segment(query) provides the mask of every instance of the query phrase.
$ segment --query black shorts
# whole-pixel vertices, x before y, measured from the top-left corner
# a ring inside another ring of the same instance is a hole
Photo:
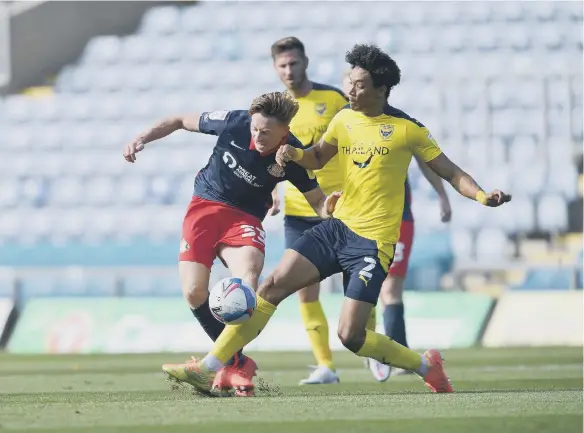
[[[285,248],[291,248],[295,241],[301,237],[304,232],[310,229],[324,221],[317,217],[305,217],[289,216],[285,216],[284,219],[285,241]]]
[[[383,266],[380,260],[377,242],[357,235],[338,219],[332,218],[324,221],[305,232],[290,248],[307,258],[319,271],[321,280],[339,272],[343,272],[344,293],[346,297],[376,305],[380,294],[381,286],[387,275],[387,267]]]

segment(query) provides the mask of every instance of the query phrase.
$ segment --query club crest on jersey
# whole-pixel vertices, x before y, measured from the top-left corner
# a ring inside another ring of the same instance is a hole
[[[380,130],[379,131],[381,136],[383,140],[389,140],[393,134],[394,129],[393,125],[385,125],[385,124],[380,126]]]
[[[315,110],[318,114],[322,116],[326,111],[327,107],[326,103],[316,103],[315,106]]]
[[[280,165],[276,164],[271,164],[267,169],[269,174],[275,177],[281,178],[285,176],[285,171]]]

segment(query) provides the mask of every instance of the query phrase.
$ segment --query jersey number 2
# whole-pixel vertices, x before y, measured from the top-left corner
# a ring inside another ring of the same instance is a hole
[[[371,279],[373,275],[370,271],[373,270],[377,263],[376,260],[370,257],[365,257],[364,260],[367,264],[359,273],[360,276],[362,276],[367,279]]]

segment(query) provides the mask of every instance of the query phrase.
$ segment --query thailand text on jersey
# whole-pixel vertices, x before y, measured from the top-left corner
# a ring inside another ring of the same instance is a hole
[[[303,168],[294,163],[287,164],[284,169],[275,163],[275,152],[263,156],[254,149],[250,129],[251,119],[247,111],[225,111],[205,112],[201,114],[199,125],[200,132],[218,136],[217,141],[207,165],[196,176],[193,195],[209,200],[225,203],[240,209],[263,220],[272,203],[271,193],[277,183],[287,180],[296,186],[300,191],[305,192],[315,189],[318,185],[316,179]],[[296,147],[303,146],[291,133],[286,143]]]
[[[299,104],[299,110],[290,125],[291,131],[306,148],[316,144],[326,130],[332,118],[348,103],[341,90],[334,87],[312,82],[312,91],[305,96],[296,99]],[[306,217],[317,217],[315,213],[299,190],[287,182],[285,193],[285,214],[289,216]],[[342,177],[339,172],[338,157],[334,157],[320,170],[314,171],[320,186],[327,195],[341,189]]]
[[[323,138],[326,142],[338,146],[339,161],[343,175],[343,195],[337,205],[334,216],[342,221],[353,231],[359,235],[377,242],[381,260],[387,263],[392,255],[393,245],[397,244],[403,214],[405,197],[405,184],[408,167],[414,154],[418,155],[425,161],[430,161],[437,157],[441,151],[429,132],[423,125],[400,110],[387,106],[382,115],[375,117],[368,117],[349,108],[343,109],[333,118]]]

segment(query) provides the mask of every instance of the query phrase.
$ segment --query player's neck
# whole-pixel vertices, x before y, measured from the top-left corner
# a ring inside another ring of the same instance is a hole
[[[310,80],[306,79],[301,85],[294,89],[289,89],[290,92],[295,99],[307,96],[312,90],[313,88],[312,82]]]
[[[377,106],[375,107],[369,107],[365,109],[360,110],[362,114],[366,116],[367,117],[376,117],[382,115],[384,112],[383,106]]]

